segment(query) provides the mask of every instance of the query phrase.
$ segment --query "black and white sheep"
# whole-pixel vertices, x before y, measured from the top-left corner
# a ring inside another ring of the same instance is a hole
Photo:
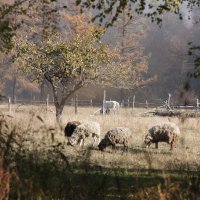
[[[122,127],[117,127],[108,131],[105,136],[101,141],[98,146],[101,151],[103,151],[106,147],[111,146],[114,150],[116,146],[116,144],[120,144],[124,145],[124,150],[128,151],[127,150],[132,138],[131,133],[129,129],[130,128]]]
[[[94,138],[94,142],[93,145],[98,141],[99,143],[100,133],[100,127],[99,123],[95,122],[88,122],[86,123],[82,123],[81,125],[77,126],[73,133],[69,139],[69,144],[71,144],[73,146],[77,144],[83,145],[84,147],[85,138],[92,137]]]
[[[77,126],[81,124],[81,122],[77,121],[71,121],[70,123],[69,121],[65,127],[64,131],[66,138],[67,136],[68,142],[69,140],[69,139],[72,135]]]
[[[180,131],[179,127],[175,124],[171,122],[166,122],[168,123],[159,124],[154,126],[149,129],[147,134],[144,139],[144,142],[147,148],[149,148],[152,143],[155,143],[156,148],[158,148],[158,142],[165,142],[169,144],[170,144],[170,150],[172,150],[174,145],[180,136]]]

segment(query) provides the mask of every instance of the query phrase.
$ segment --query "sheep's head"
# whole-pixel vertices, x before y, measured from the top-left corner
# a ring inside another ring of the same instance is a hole
[[[148,149],[151,144],[152,142],[153,144],[153,138],[149,135],[147,134],[144,139],[144,143]]]
[[[99,150],[103,151],[108,145],[105,139],[102,139],[100,143],[98,145]]]
[[[65,136],[67,137],[71,137],[71,136],[76,128],[77,126],[81,124],[79,121],[71,121],[73,122],[68,122],[65,128],[64,133],[65,131]]]
[[[77,138],[72,136],[72,137],[69,138],[68,143],[68,144],[73,146],[77,144],[78,142]]]

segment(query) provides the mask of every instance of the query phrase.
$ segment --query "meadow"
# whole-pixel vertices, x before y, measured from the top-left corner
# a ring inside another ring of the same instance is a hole
[[[47,113],[44,106],[26,106],[12,105],[12,112],[8,113],[6,105],[0,105],[0,111],[2,112],[0,120],[1,140],[1,158],[0,193],[2,197],[7,195],[7,199],[163,199],[200,199],[200,138],[199,134],[200,126],[200,120],[197,118],[189,118],[181,119],[174,117],[160,117],[151,115],[147,116],[141,114],[151,111],[150,109],[134,108],[121,108],[118,114],[102,115],[99,114],[93,115],[97,108],[93,108],[79,107],[78,114],[74,114],[74,107],[66,107],[63,112],[62,121],[60,125],[56,123],[54,109],[52,106]],[[128,152],[123,152],[120,146],[117,147],[117,151],[113,152],[111,148],[107,148],[104,152],[99,151],[97,147],[92,147],[92,140],[88,139],[85,147],[77,147],[68,146],[64,133],[64,128],[68,121],[77,120],[82,122],[89,121],[95,121],[100,123],[101,127],[101,139],[110,128],[122,126],[130,128],[133,138]],[[181,133],[181,137],[173,151],[169,150],[169,145],[165,143],[159,143],[159,147],[157,150],[153,144],[148,150],[143,146],[143,139],[149,127],[158,123],[167,121],[174,122],[180,127]]]

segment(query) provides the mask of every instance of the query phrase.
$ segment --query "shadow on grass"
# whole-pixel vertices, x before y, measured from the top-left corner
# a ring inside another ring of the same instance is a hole
[[[153,153],[151,154],[155,154],[172,155],[173,153],[173,151],[161,151],[163,150],[153,148],[149,149],[142,147],[130,147],[128,150],[128,152],[124,151],[123,152],[123,147],[119,146],[117,146],[115,150],[111,150],[113,149],[111,147],[107,147],[103,152],[104,153],[122,153],[139,154],[144,154],[148,152]],[[96,147],[89,147],[88,149],[92,150],[93,151],[99,152],[100,150]]]
[[[10,199],[37,199],[85,199],[147,199],[160,199],[162,195],[170,199],[197,199],[200,195],[200,171],[165,171],[153,169],[129,169],[112,166],[108,168],[101,166],[91,165],[90,160],[91,151],[87,150],[82,161],[77,164],[76,162],[70,163],[68,162],[68,158],[61,152],[57,151],[51,152],[51,157],[42,160],[39,155],[29,155],[27,158],[19,156],[16,160],[16,165],[15,170],[18,178],[13,178],[10,193]]]

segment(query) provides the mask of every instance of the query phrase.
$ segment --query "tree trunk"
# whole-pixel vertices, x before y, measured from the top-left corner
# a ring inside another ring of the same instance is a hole
[[[56,118],[57,122],[60,122],[61,120],[62,112],[64,107],[58,104],[59,105],[55,105],[56,107]]]
[[[40,101],[43,101],[44,99],[45,83],[45,81],[43,80],[40,86]]]
[[[121,88],[120,91],[120,105],[122,105],[124,95],[123,92],[123,88]]]
[[[17,79],[16,81],[16,76],[13,77],[13,81],[12,94],[12,100],[14,104],[15,102],[15,97],[16,93],[15,95],[16,89],[16,85]]]

